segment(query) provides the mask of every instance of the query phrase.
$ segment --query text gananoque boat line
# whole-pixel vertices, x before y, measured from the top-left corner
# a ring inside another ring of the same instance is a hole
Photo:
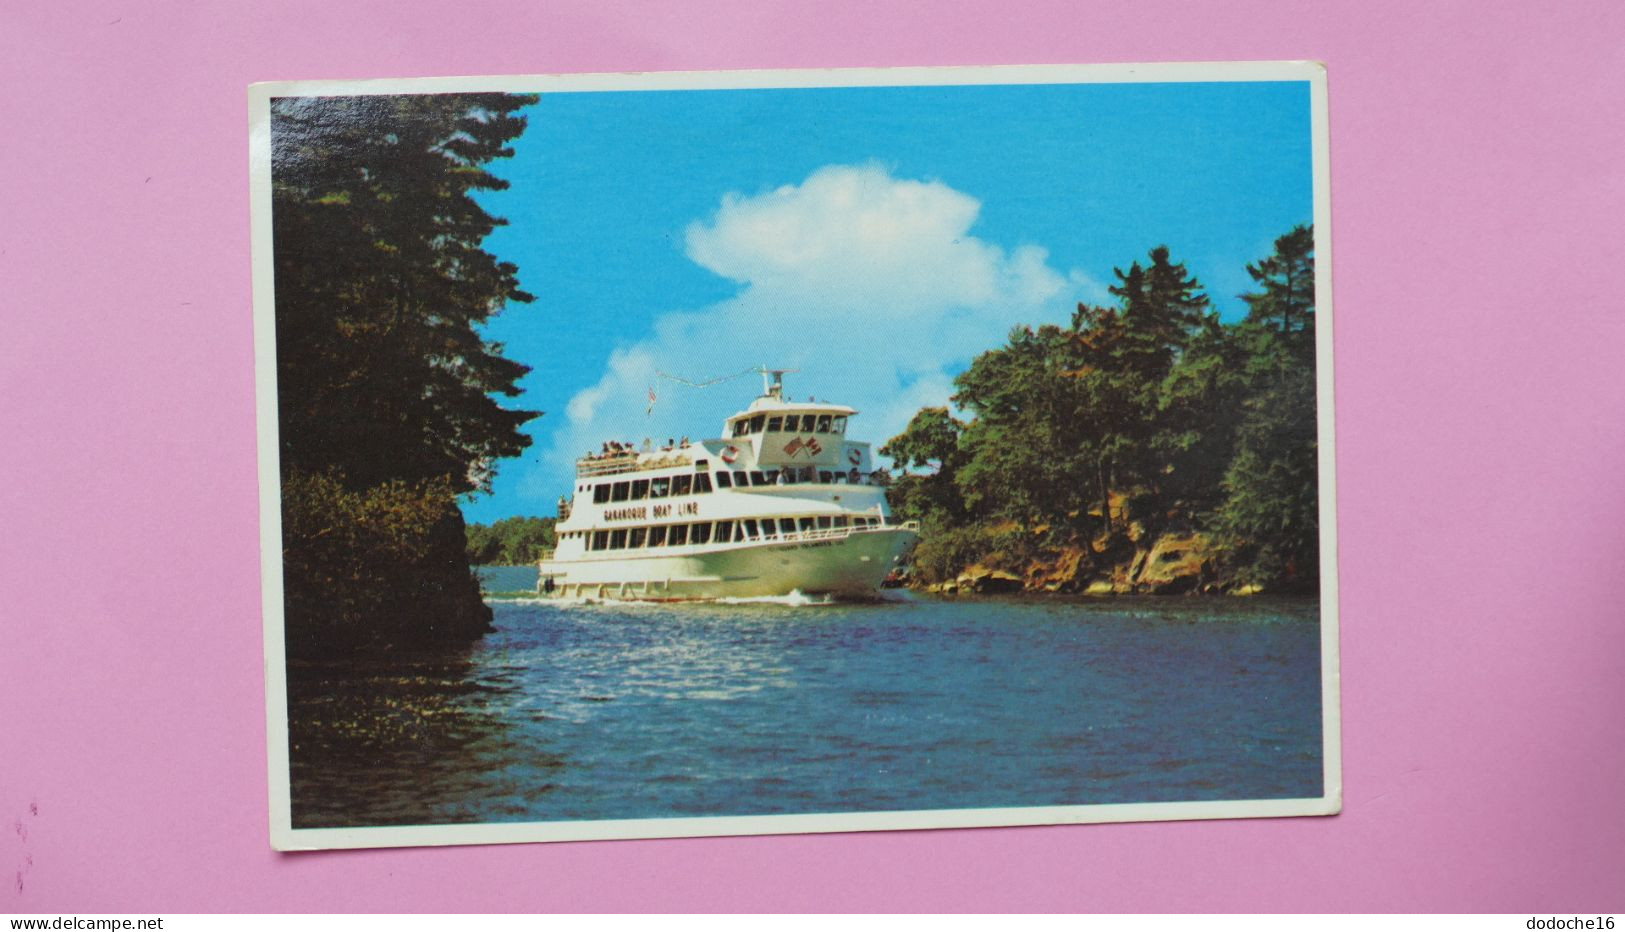
[[[883,472],[872,466],[869,444],[847,439],[846,429],[856,410],[823,402],[791,402],[783,396],[783,370],[763,369],[763,394],[727,420],[721,438],[638,449],[617,442],[577,461],[574,495],[560,499],[557,546],[540,560],[538,590],[542,595],[639,600],[674,600],[780,596],[798,592],[809,595],[872,597],[918,536],[917,522],[894,522],[886,502]]]

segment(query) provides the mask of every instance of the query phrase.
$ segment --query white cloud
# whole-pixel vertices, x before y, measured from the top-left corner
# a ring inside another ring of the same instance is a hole
[[[611,438],[638,442],[642,437],[715,436],[725,416],[743,407],[760,389],[753,376],[698,390],[661,380],[657,370],[699,381],[763,364],[802,370],[786,379],[793,397],[815,396],[859,408],[852,434],[878,445],[897,433],[920,406],[945,403],[953,391],[951,375],[978,353],[999,344],[1014,324],[1068,320],[1072,303],[1099,287],[1076,271],[1064,274],[1049,266],[1047,250],[1031,244],[1008,249],[969,234],[982,207],[977,199],[939,182],[896,178],[881,165],[825,166],[801,182],[754,196],[728,193],[713,216],[687,227],[687,255],[700,266],[743,285],[737,296],[698,311],[669,313],[657,319],[651,333],[612,354],[602,379],[572,398],[546,458],[549,473],[537,476],[536,494],[556,494],[575,457]],[[650,386],[661,396],[651,417],[645,414]]]

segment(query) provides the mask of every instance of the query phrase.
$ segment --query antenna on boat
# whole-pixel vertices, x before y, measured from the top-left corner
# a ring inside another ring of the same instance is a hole
[[[763,376],[763,396],[783,400],[783,375],[787,373],[799,372],[799,369],[771,369],[765,366],[761,366],[754,370]]]

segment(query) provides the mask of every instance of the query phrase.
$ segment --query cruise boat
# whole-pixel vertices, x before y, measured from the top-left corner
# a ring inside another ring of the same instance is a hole
[[[659,446],[613,443],[577,461],[574,495],[560,499],[556,547],[540,560],[538,590],[543,596],[660,601],[781,596],[793,594],[871,598],[918,537],[918,523],[893,521],[885,496],[886,473],[872,465],[869,444],[848,439],[847,430],[857,410],[823,402],[793,402],[784,396],[783,370],[763,369],[763,392],[746,409],[727,418],[721,438],[692,442],[686,439]]]

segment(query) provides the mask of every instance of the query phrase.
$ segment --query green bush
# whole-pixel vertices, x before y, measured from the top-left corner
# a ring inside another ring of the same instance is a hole
[[[463,642],[490,630],[491,611],[480,599],[478,582],[467,566],[464,551],[465,532],[453,485],[445,479],[414,483],[397,480],[358,490],[347,488],[341,474],[289,472],[282,483],[283,555],[286,643],[291,657],[323,657],[368,648],[404,647]]]

